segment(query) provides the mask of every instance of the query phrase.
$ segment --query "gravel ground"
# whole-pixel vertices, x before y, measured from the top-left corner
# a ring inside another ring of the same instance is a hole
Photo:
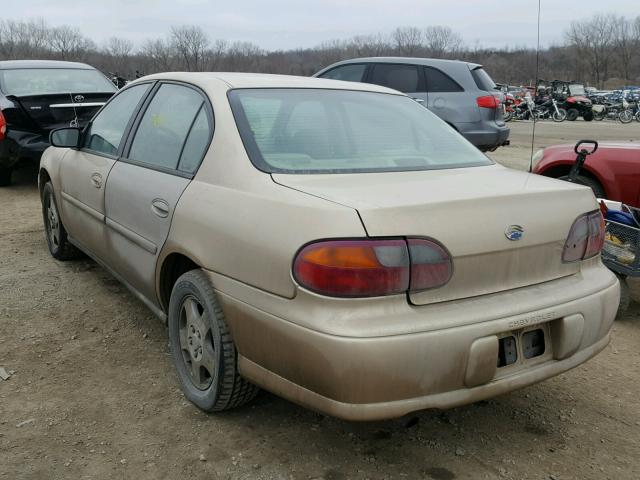
[[[581,367],[540,384],[488,401],[446,411],[424,411],[399,420],[358,424],[318,415],[264,392],[248,407],[217,415],[205,415],[183,399],[170,361],[166,330],[126,289],[88,259],[60,264],[49,256],[43,236],[34,171],[21,171],[16,186],[0,189],[0,364],[12,376],[0,382],[0,479],[213,479],[437,479],[640,479],[640,309],[638,305],[614,325],[612,342],[600,355]],[[623,140],[640,139],[640,124],[566,122],[562,124],[540,123],[537,127],[537,146],[587,138]],[[531,123],[512,123],[512,145],[491,154],[496,160],[518,168],[525,168],[530,150]]]

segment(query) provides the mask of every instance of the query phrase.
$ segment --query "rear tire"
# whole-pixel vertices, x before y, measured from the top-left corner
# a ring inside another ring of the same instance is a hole
[[[622,124],[627,124],[633,121],[633,113],[629,110],[625,110],[621,112],[620,112],[618,116],[618,118]]]
[[[12,175],[12,173],[13,169],[9,167],[10,168],[0,168],[0,187],[9,186],[11,185]]]
[[[592,111],[588,111],[583,114],[583,120],[589,122],[593,120],[594,118],[594,114]]]
[[[602,112],[599,113],[595,112],[594,111],[593,118],[594,120],[598,121],[602,121],[606,117],[606,113]]]
[[[44,185],[41,199],[42,205],[43,220],[45,229],[45,235],[48,247],[51,254],[55,259],[62,261],[70,260],[79,256],[80,252],[69,242],[66,230],[59,215],[59,213],[53,187],[50,181]]]
[[[567,115],[566,120],[569,121],[575,121],[579,117],[579,113],[577,109],[573,108],[572,108],[567,111]]]
[[[586,176],[578,175],[575,180],[575,183],[586,186],[591,188],[596,198],[606,198],[605,190],[600,183],[596,180]],[[569,176],[563,176],[558,179],[567,181]]]
[[[624,277],[618,275],[618,279],[620,283],[620,300],[618,309],[615,318],[618,319],[622,318],[626,313],[630,305],[631,301],[631,297],[630,293],[629,288]]]
[[[218,302],[213,288],[206,274],[202,270],[196,269],[183,274],[176,282],[171,293],[168,318],[169,336],[172,358],[185,396],[199,408],[207,412],[217,412],[240,406],[252,400],[258,392],[258,388],[239,375],[237,361],[237,351],[223,312]]]

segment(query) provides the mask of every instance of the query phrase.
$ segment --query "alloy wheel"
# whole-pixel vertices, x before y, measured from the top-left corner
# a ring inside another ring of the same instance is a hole
[[[179,339],[183,362],[194,386],[200,390],[205,390],[210,387],[215,374],[216,362],[216,353],[214,349],[211,327],[207,312],[195,296],[187,296],[181,305],[179,323]]]

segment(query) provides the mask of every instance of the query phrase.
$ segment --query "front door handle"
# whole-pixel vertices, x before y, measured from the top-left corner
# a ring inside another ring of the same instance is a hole
[[[91,182],[94,187],[98,189],[102,187],[103,180],[101,174],[100,174],[96,172],[91,175]]]
[[[170,207],[168,202],[162,199],[156,198],[151,203],[151,208],[153,213],[162,218],[166,218],[170,211]]]
[[[413,97],[411,98],[418,103],[422,104],[423,102],[424,104],[425,100],[421,98]]]

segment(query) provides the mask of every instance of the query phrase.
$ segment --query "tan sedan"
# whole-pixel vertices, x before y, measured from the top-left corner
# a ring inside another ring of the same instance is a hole
[[[258,386],[313,409],[346,419],[365,420],[395,417],[424,408],[445,408],[484,399],[540,381],[581,364],[606,347],[619,299],[619,282],[600,262],[604,225],[591,189],[502,167],[492,162],[432,113],[403,94],[374,85],[305,78],[247,74],[177,73],[146,76],[118,92],[83,131],[70,128],[55,131],[41,162],[39,178],[48,246],[55,259],[66,260],[82,250],[109,270],[168,325],[173,360],[185,395],[202,410],[219,411],[250,401]]]

